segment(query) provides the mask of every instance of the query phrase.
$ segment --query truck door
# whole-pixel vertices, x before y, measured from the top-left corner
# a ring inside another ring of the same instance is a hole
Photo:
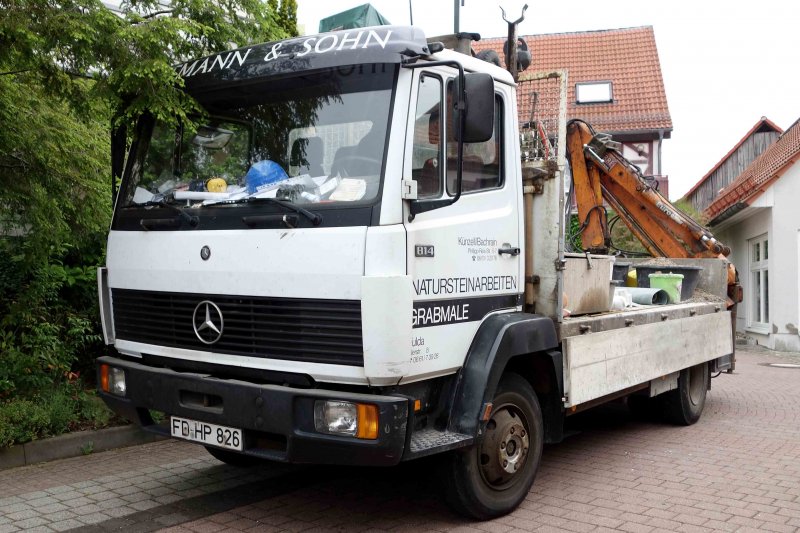
[[[489,314],[517,309],[520,305],[523,288],[521,266],[521,239],[519,186],[514,162],[516,134],[509,126],[513,124],[512,92],[508,87],[496,85],[494,133],[488,142],[465,144],[464,152],[462,196],[455,204],[419,214],[410,222],[408,201],[405,206],[404,217],[407,233],[407,268],[414,287],[414,303],[410,374],[429,374],[445,373],[461,366],[472,339],[483,319]],[[456,184],[457,142],[448,117],[448,85],[455,81],[443,70],[416,71],[405,153],[404,179],[417,181],[418,199],[445,199],[454,196]]]

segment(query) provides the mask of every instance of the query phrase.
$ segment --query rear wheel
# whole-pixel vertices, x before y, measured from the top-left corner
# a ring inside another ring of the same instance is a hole
[[[508,374],[502,378],[493,402],[493,411],[482,440],[467,450],[453,453],[446,464],[444,475],[446,499],[453,509],[463,515],[482,520],[504,515],[514,510],[529,492],[539,466],[543,445],[543,422],[538,400],[530,384],[518,374]]]
[[[706,399],[709,379],[708,363],[701,364],[682,370],[679,375],[677,388],[662,395],[663,409],[665,417],[668,421],[677,425],[691,425],[698,421],[703,411]]]
[[[209,446],[204,447],[212,457],[228,465],[243,468],[256,466],[264,463],[264,460],[254,457],[226,450]]]

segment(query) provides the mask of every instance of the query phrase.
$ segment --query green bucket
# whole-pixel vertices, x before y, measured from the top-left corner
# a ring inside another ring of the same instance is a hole
[[[662,273],[656,273],[652,274],[649,274],[650,288],[655,288],[662,289],[668,294],[670,303],[679,303],[681,300],[681,294],[682,284],[684,276],[682,274]]]

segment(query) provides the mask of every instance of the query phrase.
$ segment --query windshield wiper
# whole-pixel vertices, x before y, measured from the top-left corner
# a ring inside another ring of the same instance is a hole
[[[168,202],[166,197],[156,201],[151,200],[146,202],[132,204],[125,207],[166,207],[178,213],[181,219],[185,220],[189,225],[190,227],[194,228],[199,225],[199,216],[189,214],[182,208]]]
[[[302,215],[311,221],[314,226],[319,226],[323,220],[322,214],[312,212],[294,204],[293,203],[269,197],[248,197],[235,200],[231,200],[219,202],[219,203],[230,204],[246,204],[269,203],[278,205],[286,209]]]

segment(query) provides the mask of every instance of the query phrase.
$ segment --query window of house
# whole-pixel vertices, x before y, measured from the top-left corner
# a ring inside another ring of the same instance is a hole
[[[575,88],[576,94],[576,101],[578,104],[601,103],[609,103],[613,101],[612,81],[598,81],[596,82],[577,83]]]
[[[748,326],[755,329],[764,329],[768,331],[769,325],[769,272],[768,268],[769,250],[769,242],[766,234],[749,241],[749,274],[750,278],[748,316]]]
[[[440,196],[442,192],[442,171],[443,167],[442,156],[442,126],[440,118],[442,114],[442,81],[436,77],[423,74],[420,78],[417,99],[412,156],[412,177],[417,183],[417,192],[418,198],[432,198]]]

